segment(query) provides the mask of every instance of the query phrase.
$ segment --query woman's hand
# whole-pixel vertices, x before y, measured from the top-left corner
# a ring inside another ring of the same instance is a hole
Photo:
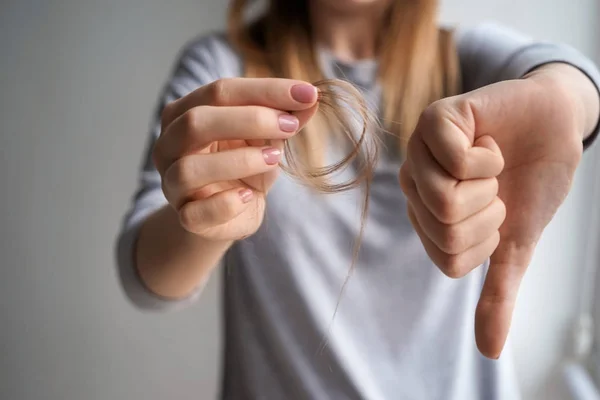
[[[232,78],[213,82],[166,106],[162,115],[162,132],[156,143],[153,154],[154,163],[162,177],[163,191],[170,204],[178,211],[181,225],[188,231],[210,240],[236,240],[254,233],[262,222],[265,206],[265,196],[275,180],[278,172],[278,164],[282,156],[283,140],[290,138],[313,116],[317,109],[317,91],[315,87],[305,82],[284,79],[266,79]]]
[[[589,115],[585,116],[581,99],[559,73],[539,73],[525,79],[497,83],[469,93],[436,102],[425,111],[409,143],[407,159],[400,171],[401,185],[408,199],[409,216],[431,259],[447,275],[454,278],[462,277],[491,257],[491,263],[476,312],[475,330],[478,347],[483,354],[492,358],[499,357],[507,337],[519,286],[542,232],[566,197],[582,153],[582,138]]]

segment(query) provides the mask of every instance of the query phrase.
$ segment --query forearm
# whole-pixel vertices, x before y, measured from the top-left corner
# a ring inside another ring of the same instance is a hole
[[[597,126],[600,118],[600,96],[596,87],[592,81],[583,73],[578,69],[565,63],[551,63],[543,66],[533,71],[527,75],[527,79],[533,79],[548,86],[551,90],[555,89],[569,97],[570,104],[572,104],[581,127],[580,133],[583,141],[591,134]]]
[[[184,230],[179,223],[177,213],[169,206],[164,206],[148,218],[141,227],[135,250],[136,267],[140,277],[144,284],[149,290],[162,297],[174,299],[185,298],[206,281],[214,268],[231,245],[232,241],[208,241]]]

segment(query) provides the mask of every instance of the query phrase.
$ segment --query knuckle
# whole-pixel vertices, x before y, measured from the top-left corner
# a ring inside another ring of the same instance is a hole
[[[200,113],[200,107],[195,107],[185,112],[181,117],[181,122],[184,132],[184,134],[189,135],[199,129],[199,121],[202,121],[198,114]]]
[[[228,100],[230,99],[229,84],[230,78],[223,78],[214,81],[207,86],[208,96],[210,104],[214,106],[222,106],[228,104]]]
[[[424,109],[419,119],[419,123],[426,126],[430,128],[438,126],[444,118],[445,112],[445,106],[443,100],[437,100]],[[425,130],[424,132],[425,134],[430,130]]]
[[[409,180],[411,179],[406,164],[403,164],[400,170],[399,175],[399,180],[400,186],[405,195],[408,197],[410,196],[410,187]]]
[[[259,108],[253,108],[250,114],[250,124],[259,132],[264,132],[269,131],[273,129],[274,123],[271,115],[263,109]]]
[[[239,158],[238,156],[236,162],[236,167],[241,171],[246,171],[254,169],[255,163],[255,157],[252,156],[254,152],[250,151],[244,151],[239,154]],[[246,149],[249,150],[255,150],[253,149]]]
[[[256,161],[258,159],[255,157],[257,149],[248,148],[241,151],[237,152],[230,157],[227,162],[227,167],[232,173],[239,174],[247,174],[250,172],[257,170],[257,165]]]
[[[450,110],[451,111],[449,116],[454,124],[459,127],[463,127],[467,121],[473,120],[473,105],[472,100],[468,97],[461,97],[456,100]]]
[[[439,189],[435,193],[435,208],[434,213],[439,221],[445,224],[452,224],[458,222],[459,214],[459,207],[460,201],[454,191],[450,190]]]
[[[449,163],[448,168],[451,175],[455,178],[459,180],[464,180],[468,178],[467,149],[461,147],[453,150],[449,155]]]
[[[220,217],[220,219],[225,220],[230,220],[237,215],[238,206],[238,202],[235,196],[230,195],[228,196],[224,196],[219,203],[218,210]]]
[[[441,99],[428,106],[422,114],[419,123],[425,129],[421,129],[423,136],[433,138],[433,136],[443,134],[447,127],[449,121],[460,128],[464,129],[463,114],[468,113],[463,109],[471,107],[466,101],[461,100],[455,103],[451,103],[446,99]],[[447,154],[447,161],[444,166],[453,177],[460,180],[468,179],[468,149],[461,147],[454,147],[451,152]]]
[[[183,189],[193,187],[193,182],[198,173],[198,164],[193,157],[184,157],[174,162],[174,163],[168,170],[165,176],[166,183],[169,188],[178,188]]]
[[[158,169],[161,164],[162,157],[162,153],[161,149],[162,147],[160,137],[155,143],[153,147],[150,155],[150,159],[155,168]]]
[[[414,154],[416,149],[415,149],[419,144],[420,139],[424,134],[420,131],[424,130],[420,127],[423,117],[422,114],[417,123],[417,126],[413,133],[409,137],[406,149],[406,158],[404,163],[412,164],[413,160],[412,154]]]
[[[453,102],[451,107],[447,107],[445,111],[445,118],[462,132],[468,130],[468,121],[473,119],[472,116],[472,105],[469,99],[464,97]],[[468,149],[465,147],[456,147],[449,155],[449,163],[448,168],[450,173],[457,179],[463,180],[468,178]]]
[[[168,102],[163,108],[161,112],[161,122],[163,126],[168,125],[172,120],[173,111],[174,107],[174,102]]]
[[[179,214],[179,218],[181,226],[186,230],[193,233],[197,232],[197,227],[198,221],[200,221],[202,217],[202,213],[199,207],[198,208],[194,202],[190,202],[181,207]]]
[[[499,206],[501,217],[501,224],[504,222],[507,216],[507,211],[506,204],[499,198],[497,198],[498,208]]]
[[[448,255],[445,259],[438,263],[438,267],[444,275],[452,279],[457,279],[461,278],[466,275],[465,269],[460,257],[456,255]]]
[[[264,93],[265,99],[268,103],[269,104],[279,104],[281,101],[281,90],[279,86],[280,85],[265,85],[264,88]]]
[[[499,197],[495,197],[492,204],[494,215],[494,219],[496,219],[498,225],[501,225],[504,221],[506,217],[507,213],[505,204]]]
[[[496,250],[499,245],[500,241],[500,231],[498,230],[496,230],[493,234],[491,238],[491,247],[488,256],[491,256]],[[483,264],[484,260],[480,263]]]
[[[464,250],[466,241],[465,236],[461,229],[455,225],[450,225],[443,231],[442,238],[440,245],[440,249],[444,252],[451,255],[456,255]]]
[[[493,193],[494,196],[497,196],[499,192],[499,183],[497,178],[495,176],[494,178],[490,178],[491,180],[491,188],[490,193]]]

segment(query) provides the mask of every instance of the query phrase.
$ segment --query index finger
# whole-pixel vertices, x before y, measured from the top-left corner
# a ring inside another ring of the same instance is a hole
[[[163,128],[191,108],[204,105],[215,106],[244,106],[248,105],[263,106],[288,112],[309,109],[317,103],[317,88],[311,84],[303,81],[279,78],[227,78],[218,80],[197,89],[191,93],[167,105],[163,112]]]

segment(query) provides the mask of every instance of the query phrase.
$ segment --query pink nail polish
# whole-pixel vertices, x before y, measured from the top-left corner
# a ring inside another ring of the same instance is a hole
[[[252,190],[246,188],[239,191],[239,195],[243,203],[247,203],[252,199],[253,195],[253,194]]]
[[[317,92],[317,88],[309,84],[298,84],[291,87],[290,93],[293,99],[301,103],[311,103],[316,100]]]
[[[283,114],[278,117],[279,128],[283,131],[286,132],[290,132],[288,133],[294,132],[298,129],[299,123],[298,119],[295,116],[287,114]]]
[[[273,165],[278,164],[281,158],[281,150],[280,150],[276,148],[265,148],[267,149],[263,149],[263,156],[267,165]]]

